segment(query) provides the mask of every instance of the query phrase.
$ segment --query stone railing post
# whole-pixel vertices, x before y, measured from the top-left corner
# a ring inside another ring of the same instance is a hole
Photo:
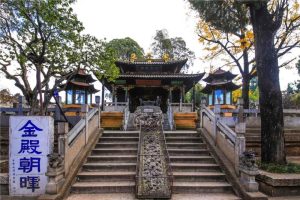
[[[98,128],[102,127],[101,126],[101,121],[100,123],[101,117],[101,109],[100,100],[100,96],[95,96],[95,101],[98,107]]]
[[[88,117],[87,119],[88,110],[89,108],[87,104],[83,104],[82,106],[81,104],[81,111],[83,115],[83,117],[85,120],[85,144],[89,143],[88,142],[88,136],[89,138],[88,131]]]
[[[202,98],[201,100],[200,111],[200,128],[203,128],[203,120],[202,109],[204,109],[206,105],[206,98]]]
[[[235,125],[236,138],[235,147],[235,156],[234,154],[235,160],[235,170],[237,175],[239,175],[239,162],[240,157],[245,150],[245,141],[246,125],[244,121],[244,116],[243,103],[243,99],[239,98],[238,101],[238,113],[237,122]]]
[[[49,182],[46,185],[46,194],[53,195],[58,194],[63,185],[65,181],[64,158],[60,155],[56,153],[53,153],[48,155],[48,165],[46,174],[49,178]]]
[[[58,122],[57,126],[58,140],[58,154],[59,154],[64,157],[65,153],[65,148],[66,134],[67,134],[69,130],[69,126],[67,122]]]
[[[240,157],[240,166],[239,164],[240,172],[240,181],[242,185],[243,185],[247,192],[258,192],[258,184],[255,180],[255,176],[259,174],[258,168],[255,162],[255,153],[253,152],[243,152],[243,153]]]
[[[215,118],[213,126],[213,132],[214,138],[213,138],[216,145],[217,139],[217,133],[218,131],[217,124],[220,118],[221,108],[222,107],[218,104],[216,105],[214,105],[214,110]]]

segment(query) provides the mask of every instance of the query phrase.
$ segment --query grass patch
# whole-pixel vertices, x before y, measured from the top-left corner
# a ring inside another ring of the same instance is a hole
[[[300,173],[300,164],[291,163],[285,164],[287,165],[282,165],[269,163],[269,164],[258,162],[257,163],[258,167],[263,170],[268,172],[275,173]]]

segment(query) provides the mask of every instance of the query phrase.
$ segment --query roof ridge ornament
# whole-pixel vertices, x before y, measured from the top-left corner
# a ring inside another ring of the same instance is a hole
[[[149,51],[149,53],[147,53],[145,57],[146,57],[147,62],[151,63],[152,61],[152,55]]]
[[[130,62],[135,62],[137,59],[137,57],[135,53],[131,53],[130,58]]]
[[[170,55],[168,53],[164,53],[162,57],[164,61],[164,62],[168,62],[170,59]]]

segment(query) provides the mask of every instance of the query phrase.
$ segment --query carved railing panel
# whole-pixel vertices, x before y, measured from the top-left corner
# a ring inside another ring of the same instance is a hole
[[[137,169],[136,176],[136,194],[138,198],[171,198],[172,176],[172,172],[170,167],[170,163],[165,141],[164,135],[162,129],[162,125],[163,117],[162,112],[159,107],[155,106],[142,106],[138,107],[134,115],[134,121],[136,126],[140,127],[140,135],[138,155]]]

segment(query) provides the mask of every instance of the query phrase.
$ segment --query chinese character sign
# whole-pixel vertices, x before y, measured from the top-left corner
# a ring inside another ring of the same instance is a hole
[[[9,188],[11,196],[37,196],[45,193],[45,189],[48,179],[45,174],[47,171],[48,160],[47,155],[52,152],[53,146],[53,137],[54,125],[52,117],[44,116],[12,116],[10,119],[9,160]]]

